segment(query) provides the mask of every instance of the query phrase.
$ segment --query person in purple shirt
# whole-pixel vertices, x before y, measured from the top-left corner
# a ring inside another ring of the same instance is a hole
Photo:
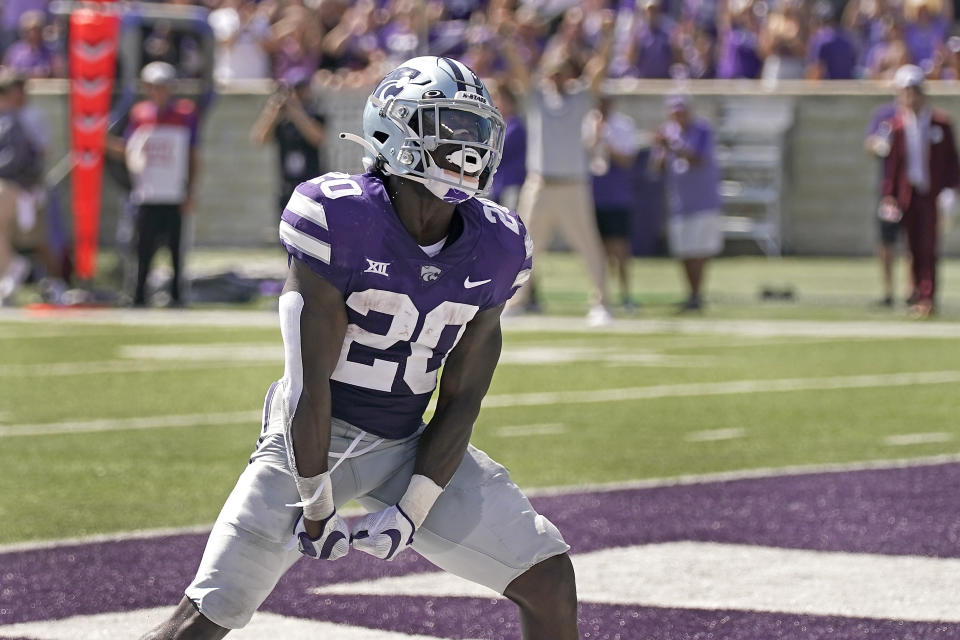
[[[49,0],[4,0],[0,5],[0,50],[5,50],[17,39],[21,26],[21,19],[24,14],[30,11],[40,12],[45,15],[49,4]]]
[[[904,36],[912,63],[927,71],[932,67],[935,54],[942,49],[949,34],[950,25],[943,14],[941,0],[908,0],[904,5],[904,15],[906,19],[904,30]]]
[[[64,75],[64,66],[62,62],[45,43],[43,37],[43,29],[45,22],[44,14],[39,11],[27,11],[21,16],[20,27],[21,39],[11,45],[4,55],[3,63],[16,73],[31,78],[40,78],[59,77]]]
[[[633,75],[642,78],[669,78],[675,55],[672,40],[672,32],[673,22],[663,15],[657,0],[638,0],[637,4],[642,8],[643,19],[635,19],[635,31],[626,56]]]
[[[690,107],[689,97],[685,95],[674,95],[667,98],[668,119],[654,135],[654,148],[650,160],[654,170],[665,176],[669,214],[668,221],[668,236],[672,254],[681,261],[689,290],[688,298],[681,306],[681,311],[695,311],[703,308],[702,285],[708,259],[722,251],[723,237],[721,222],[721,202],[718,189],[720,174],[714,156],[714,135],[712,126],[707,120],[694,116]]]
[[[880,265],[883,288],[883,295],[878,304],[885,307],[892,307],[894,303],[893,262],[901,229],[899,221],[887,220],[877,214],[875,208],[873,217],[878,221],[878,235],[877,254]],[[884,160],[889,155],[893,121],[897,111],[897,101],[893,100],[882,104],[873,111],[866,132],[864,148],[868,154],[878,159],[880,177],[882,178]],[[879,192],[877,204],[879,207]]]
[[[604,96],[599,99],[597,108],[591,111],[584,120],[583,127],[584,145],[588,154],[590,171],[592,175],[592,192],[597,224],[609,265],[613,268],[620,285],[621,304],[626,312],[633,312],[637,308],[630,294],[629,275],[631,217],[634,207],[634,192],[633,169],[639,149],[639,136],[633,120],[628,116],[613,110],[611,98]]]
[[[758,52],[758,35],[759,27],[750,1],[737,1],[734,7],[728,8],[729,13],[721,14],[719,22],[719,55],[717,65],[717,77],[725,79],[740,78],[759,78],[763,64]]]
[[[504,118],[505,124],[505,136],[503,156],[493,180],[490,198],[511,210],[516,210],[520,190],[526,177],[527,132],[523,120],[519,115],[517,98],[507,82],[498,82],[491,87],[494,103]]]
[[[807,67],[807,77],[811,79],[824,79],[828,80],[851,79],[856,77],[857,50],[852,38],[842,28],[832,6],[825,0],[821,0],[815,7],[815,15],[820,25],[812,36],[808,44]]]

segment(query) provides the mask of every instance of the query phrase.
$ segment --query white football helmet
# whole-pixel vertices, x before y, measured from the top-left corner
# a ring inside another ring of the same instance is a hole
[[[340,136],[359,143],[365,148],[364,163],[366,168],[376,167],[386,173],[421,182],[437,197],[452,203],[464,202],[489,186],[502,156],[505,125],[487,90],[475,73],[462,63],[445,57],[425,56],[407,60],[382,80],[367,100],[363,115],[363,138],[348,133]]]

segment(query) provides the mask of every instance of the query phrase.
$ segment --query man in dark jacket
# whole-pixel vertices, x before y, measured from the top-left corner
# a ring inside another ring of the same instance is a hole
[[[880,217],[893,221],[900,220],[910,249],[913,286],[911,315],[918,318],[927,317],[934,311],[938,238],[938,204],[950,199],[952,192],[960,183],[960,160],[957,153],[951,120],[946,113],[929,106],[924,90],[924,72],[914,65],[905,65],[895,73],[895,83],[899,90],[900,105],[893,123],[889,153],[885,162]]]

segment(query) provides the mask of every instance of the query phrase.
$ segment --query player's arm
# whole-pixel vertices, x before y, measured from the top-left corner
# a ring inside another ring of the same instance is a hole
[[[606,9],[602,11],[602,39],[597,51],[584,66],[582,78],[593,94],[599,94],[602,82],[605,78],[611,60],[615,20],[615,16],[612,10]]]
[[[415,531],[420,527],[435,502],[463,459],[482,400],[488,390],[500,353],[502,341],[500,318],[503,305],[477,313],[467,326],[460,340],[448,356],[439,385],[437,409],[420,439],[413,475],[406,491],[397,504],[365,517],[356,527],[353,539],[353,546],[377,557],[390,560],[412,542]]]
[[[425,476],[441,487],[449,482],[464,456],[481,403],[488,390],[501,352],[502,337],[500,321],[503,305],[479,312],[468,325],[461,339],[447,358],[439,384],[436,410],[420,440],[414,473]]]
[[[330,442],[331,414],[330,377],[336,366],[347,326],[347,316],[341,292],[299,260],[292,259],[280,300],[279,308],[285,355],[284,389],[287,412],[285,430],[289,460],[301,499],[297,506],[303,507],[303,518],[297,527],[308,537],[305,541],[300,531],[295,531],[302,552],[313,557],[322,557],[325,546],[327,557],[333,558],[346,553],[348,532],[345,524],[336,514],[327,466]],[[331,535],[337,535],[343,541],[339,549],[323,544]]]

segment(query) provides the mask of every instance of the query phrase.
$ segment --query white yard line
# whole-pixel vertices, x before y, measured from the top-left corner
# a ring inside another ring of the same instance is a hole
[[[896,435],[888,436],[882,439],[882,443],[889,446],[907,446],[923,444],[942,443],[951,441],[954,435],[943,432],[933,432],[931,433],[920,433]]]
[[[0,437],[28,436],[117,431],[194,426],[212,426],[248,423],[259,423],[262,419],[262,411],[247,411],[167,415],[140,417],[30,424],[0,427]]]
[[[543,423],[541,424],[516,425],[497,427],[493,432],[493,436],[506,438],[513,437],[540,436],[547,435],[558,435],[566,432],[566,426],[561,423]]]
[[[282,358],[275,358],[271,361],[236,358],[224,358],[193,361],[187,360],[180,361],[166,360],[117,360],[0,365],[0,377],[37,377],[129,373],[149,373],[167,371],[221,369],[226,367],[275,366],[282,367]]]
[[[728,320],[683,318],[671,319],[617,319],[612,325],[601,328],[588,327],[583,317],[555,316],[531,316],[504,320],[504,330],[520,332],[560,332],[601,334],[676,334],[727,335],[749,337],[779,337],[792,336],[826,338],[960,338],[960,323],[941,322],[873,321]],[[233,327],[278,327],[277,313],[273,311],[166,310],[162,309],[141,310],[119,309],[95,310],[75,310],[60,312],[39,312],[26,309],[0,309],[0,322],[68,324],[108,324],[144,327],[156,326]]]
[[[720,441],[743,438],[746,433],[744,429],[740,428],[728,428],[724,429],[718,429],[690,432],[684,436],[684,440],[691,442],[703,442]]]
[[[712,383],[696,383],[582,391],[572,391],[490,395],[483,400],[483,407],[498,408],[568,404],[582,404],[684,397],[862,388],[911,386],[960,382],[960,371],[931,372],[759,380],[747,380]],[[260,412],[236,412],[154,416],[123,419],[111,419],[15,425],[0,427],[0,437],[44,435],[101,431],[111,431],[204,425],[234,424],[259,419]],[[428,412],[433,410],[436,402],[431,402]]]
[[[943,371],[779,379],[677,384],[581,391],[541,392],[491,395],[484,399],[483,406],[487,408],[565,404],[580,404],[682,397],[806,391],[820,391],[861,388],[892,387],[953,383],[960,382],[960,370]],[[431,403],[429,411],[436,406]]]

